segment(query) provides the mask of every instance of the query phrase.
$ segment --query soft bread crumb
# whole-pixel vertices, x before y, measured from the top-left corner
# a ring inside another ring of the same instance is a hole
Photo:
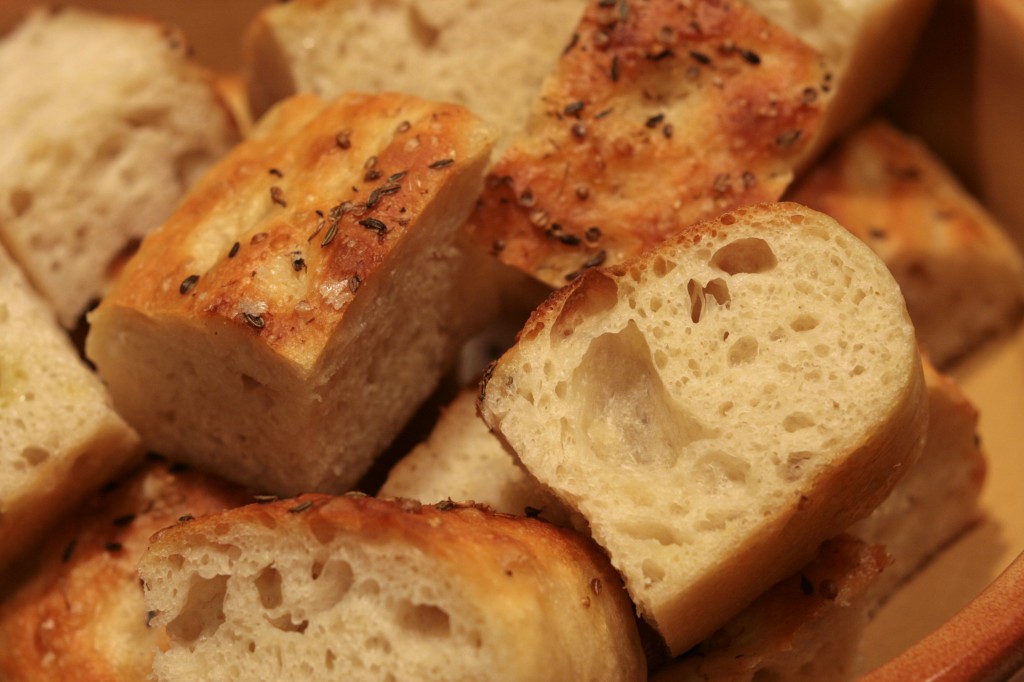
[[[913,332],[896,282],[871,250],[828,217],[794,204],[769,204],[739,210],[690,229],[664,246],[618,268],[591,270],[543,304],[520,333],[518,343],[497,362],[482,388],[481,414],[511,447],[531,474],[589,521],[594,538],[610,552],[642,614],[658,628],[675,654],[698,642],[772,583],[806,562],[819,542],[844,530],[879,503],[921,451],[927,415],[922,370]]]
[[[156,679],[332,679],[339,676],[352,680],[644,680],[646,668],[630,603],[604,555],[583,536],[532,520],[498,515],[478,507],[449,504],[426,507],[407,500],[379,500],[362,496],[303,496],[297,499],[247,507],[183,524],[160,533],[140,563],[148,608],[157,612],[153,623],[166,626],[171,648],[156,657]]]
[[[31,280],[56,309],[62,325],[72,328],[90,303],[101,296],[127,256],[147,232],[161,223],[200,175],[238,140],[238,130],[214,87],[212,75],[188,59],[185,41],[177,31],[146,20],[105,15],[68,7],[55,11],[36,11],[0,43],[0,91],[5,93],[3,131],[0,135],[0,238],[27,272]]]

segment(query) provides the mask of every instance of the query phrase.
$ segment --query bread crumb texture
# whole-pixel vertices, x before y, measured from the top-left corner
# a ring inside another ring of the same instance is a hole
[[[105,387],[82,360],[44,301],[31,287],[13,261],[0,248],[0,286],[5,293],[0,305],[0,496],[0,567],[11,562],[35,540],[38,532],[81,499],[108,476],[116,473],[138,454],[139,437],[115,412]]]
[[[215,160],[238,140],[237,128],[214,88],[212,75],[190,60],[183,36],[173,29],[147,20],[106,15],[68,7],[58,10],[32,12],[18,28],[0,42],[0,91],[5,93],[3,131],[0,135],[0,238],[26,270],[34,284],[54,306],[64,327],[72,327],[90,303],[99,298],[137,241],[168,217],[185,192]]]
[[[645,679],[645,664],[629,602],[619,580],[600,551],[583,536],[529,519],[500,516],[481,508],[447,503],[428,508],[407,500],[380,500],[363,496],[310,496],[251,506],[179,525],[159,534],[139,565],[148,606],[157,612],[154,623],[166,626],[171,648],[157,656],[154,669],[158,680],[213,679],[485,680]]]
[[[656,623],[677,654],[715,627],[714,602],[728,602],[734,592],[750,598],[809,559],[818,542],[841,531],[880,501],[920,451],[927,417],[920,360],[905,307],[893,278],[873,252],[830,218],[794,204],[770,204],[741,209],[687,230],[662,247],[620,267],[589,271],[541,305],[523,329],[516,346],[497,362],[482,387],[481,413],[539,481],[588,519],[595,538],[610,551],[642,613]]]

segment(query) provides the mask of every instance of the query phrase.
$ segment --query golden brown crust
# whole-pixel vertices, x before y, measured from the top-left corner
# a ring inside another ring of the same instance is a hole
[[[849,137],[795,184],[788,198],[829,214],[881,256],[900,285],[919,338],[933,361],[940,367],[965,354],[987,337],[1015,325],[1024,309],[1024,260],[994,219],[975,201],[944,166],[922,143],[898,130],[883,119],[873,119]]]
[[[154,650],[166,640],[161,629],[148,626],[136,566],[153,533],[189,515],[195,517],[251,501],[250,495],[204,476],[166,463],[151,463],[118,484],[109,486],[74,516],[67,519],[41,550],[37,569],[0,606],[0,678],[7,680],[81,680],[119,682],[147,679]]]
[[[466,109],[397,95],[350,95],[328,105],[314,96],[299,96],[283,103],[258,124],[250,140],[242,144],[195,187],[171,219],[147,238],[102,306],[132,308],[154,318],[174,317],[205,325],[225,324],[247,329],[277,353],[308,368],[341,323],[353,294],[366,279],[373,276],[390,251],[402,240],[412,216],[418,216],[448,180],[452,172],[477,155],[487,134]],[[324,287],[332,291],[341,285],[351,289],[324,297]],[[476,130],[472,135],[450,134],[451,130]]]
[[[829,97],[830,76],[814,51],[739,3],[716,0],[683,4],[668,0],[625,0],[614,3],[591,1],[573,39],[543,87],[532,122],[492,168],[479,209],[471,218],[479,242],[512,264],[557,287],[587,267],[615,263],[661,241],[682,227],[740,205],[778,199],[792,178],[793,168],[812,140]]]
[[[620,578],[601,551],[587,536],[534,519],[496,513],[485,506],[447,501],[430,506],[398,498],[380,499],[354,494],[337,497],[309,493],[296,498],[243,507],[166,529],[157,535],[140,564],[148,605],[160,610],[153,623],[167,624],[172,646],[154,665],[159,676],[187,669],[210,662],[209,639],[217,638],[221,649],[211,676],[220,679],[234,655],[249,656],[243,641],[246,636],[256,643],[252,669],[290,671],[304,660],[290,645],[277,649],[276,669],[268,640],[277,641],[279,629],[257,634],[247,621],[262,621],[267,608],[245,585],[269,563],[292,588],[279,607],[306,620],[304,646],[329,648],[339,660],[351,661],[353,675],[366,669],[361,641],[375,632],[395,645],[383,670],[400,679],[564,679],[575,672],[585,679],[644,680],[646,668],[633,611]],[[446,614],[446,632],[459,634],[469,628],[475,633],[468,641],[438,637],[428,659],[434,662],[410,672],[423,640],[400,640],[390,628],[389,609],[415,586],[418,603],[433,604]],[[209,624],[215,616],[196,608],[182,592],[189,591],[189,578],[215,565],[224,578],[225,602],[233,605],[213,635],[196,648],[195,639],[176,624],[197,619]],[[349,567],[347,588],[332,601],[324,598],[314,614],[302,610],[301,583],[309,580],[307,563],[319,554],[320,566],[336,561]],[[367,598],[373,600],[376,624],[362,619]],[[373,584],[371,598],[363,587],[363,580]]]
[[[891,560],[880,546],[870,546],[850,536],[843,535],[823,543],[816,558],[797,573],[774,585],[739,615],[687,654],[668,666],[655,679],[661,682],[695,679],[757,679],[761,677],[786,679],[800,675],[801,679],[816,679],[804,669],[830,672],[830,678],[850,673],[851,656],[861,629],[868,619],[870,590]],[[829,661],[826,651],[838,647],[845,654]]]

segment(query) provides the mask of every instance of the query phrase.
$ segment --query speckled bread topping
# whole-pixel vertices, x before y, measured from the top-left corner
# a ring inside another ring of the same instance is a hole
[[[816,133],[818,122],[830,99],[831,77],[817,53],[739,2],[678,3],[673,0],[622,0],[618,2],[591,2],[556,68],[543,85],[526,131],[512,141],[491,169],[481,205],[471,218],[479,244],[551,286],[561,286],[585,268],[616,263],[661,241],[684,226],[737,206],[780,198]]]
[[[311,96],[299,96],[271,111],[257,126],[251,138],[236,149],[193,190],[171,219],[147,238],[114,289],[92,315],[87,350],[113,394],[115,403],[153,449],[182,457],[229,478],[276,493],[344,489],[353,483],[432,389],[462,340],[489,311],[487,282],[469,281],[469,255],[458,244],[459,228],[477,194],[492,139],[489,129],[463,108],[399,95],[349,95],[329,104]]]

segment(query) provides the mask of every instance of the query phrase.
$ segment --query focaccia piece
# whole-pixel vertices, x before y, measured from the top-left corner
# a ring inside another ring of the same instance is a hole
[[[709,680],[728,680],[732,682],[755,682],[766,679],[815,682],[840,682],[854,679],[859,643],[874,606],[871,594],[890,561],[882,547],[868,545],[851,536],[843,535],[823,543],[815,559],[796,573],[774,585],[741,613],[686,655],[670,663],[652,676],[652,682],[705,682]]]
[[[114,288],[93,314],[86,348],[126,419],[138,429],[149,447],[248,486],[277,494],[348,490],[434,388],[463,340],[486,320],[494,303],[490,283],[471,276],[480,272],[460,238],[460,228],[477,194],[493,137],[490,129],[463,108],[395,94],[351,94],[329,104],[311,95],[297,96],[267,114],[250,136],[197,185],[169,221],[148,236]]]
[[[936,0],[815,0],[795,2],[791,0],[742,0],[774,23],[796,35],[824,56],[833,74],[834,97],[824,117],[823,130],[812,143],[813,151],[808,157],[813,159],[831,142],[863,121],[892,91],[905,73]]]
[[[159,534],[139,564],[148,607],[156,612],[152,623],[166,627],[171,646],[154,661],[157,680],[313,679],[523,682],[582,680],[646,680],[646,666],[632,607],[619,578],[597,546],[584,536],[537,520],[495,514],[487,509],[450,503],[429,507],[414,502],[355,496],[306,495],[296,499],[245,507],[176,526]]]
[[[154,533],[186,518],[199,516],[252,502],[251,494],[170,462],[152,461],[123,480],[107,485],[66,518],[42,548],[33,574],[0,603],[0,678],[7,680],[116,680],[120,682],[145,682],[152,669],[152,660],[157,648],[168,646],[164,629],[153,625],[145,607],[136,565]]]
[[[41,538],[41,532],[111,477],[118,475],[141,455],[139,437],[114,410],[107,390],[82,360],[63,329],[59,326],[49,306],[33,289],[5,251],[0,248],[0,362],[0,528],[0,570],[9,565]]]
[[[936,156],[921,142],[905,134],[882,119],[875,119],[845,140],[795,184],[788,197],[832,216],[878,252],[899,282],[919,338],[933,362],[942,367],[966,354],[992,335],[1012,328],[1020,320],[1024,305],[1024,259],[1011,239],[985,208],[976,201]]]
[[[682,3],[671,0],[642,0],[610,3],[590,1],[571,41],[540,90],[526,130],[513,138],[489,171],[482,202],[471,218],[476,240],[503,260],[554,287],[561,286],[588,267],[614,264],[655,245],[690,224],[741,205],[779,199],[808,150],[831,96],[831,75],[817,52],[741,3],[716,0]]]
[[[378,496],[407,498],[430,504],[446,500],[479,502],[503,513],[533,516],[564,526],[573,525],[570,511],[554,497],[546,492],[514,459],[477,413],[477,389],[463,389],[443,410],[428,438],[408,453],[391,468],[385,481],[378,492]]]
[[[331,98],[347,91],[394,91],[462,104],[507,134],[521,130],[543,78],[551,70],[581,14],[586,0],[489,0],[481,4],[467,0],[298,0],[266,6],[254,19],[244,38],[244,62],[252,110],[259,115],[277,101],[301,91]]]
[[[535,478],[588,521],[594,538],[609,552],[641,614],[662,634],[675,656],[702,640],[766,589],[810,560],[819,543],[844,531],[880,503],[921,452],[927,420],[923,373],[913,331],[899,289],[882,262],[859,240],[828,217],[795,204],[766,204],[737,210],[691,228],[644,256],[619,267],[590,270],[547,300],[524,327],[515,346],[498,360],[481,386],[481,414]]]
[[[149,20],[104,14],[68,7],[32,12],[18,28],[0,42],[0,92],[4,93],[0,146],[0,238],[55,309],[63,326],[73,328],[90,303],[102,295],[126,255],[147,232],[167,218],[191,184],[238,141],[238,129],[217,91],[212,74],[189,57],[186,41],[178,30]]]

